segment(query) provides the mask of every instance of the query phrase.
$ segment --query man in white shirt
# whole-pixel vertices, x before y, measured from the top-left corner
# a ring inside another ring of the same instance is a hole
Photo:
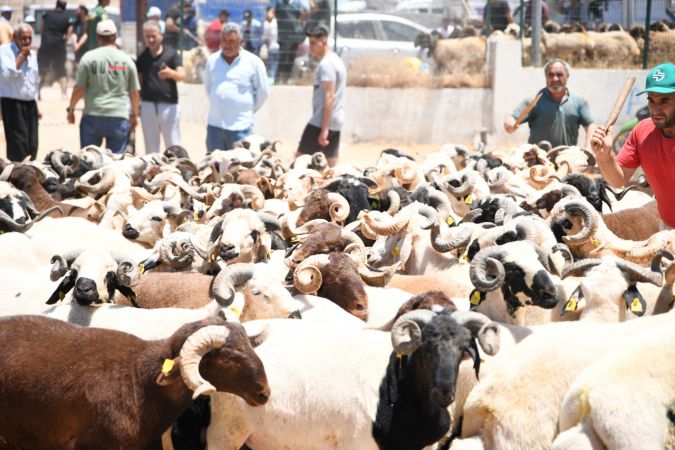
[[[230,22],[223,25],[220,37],[220,51],[210,55],[206,63],[204,74],[204,83],[209,100],[209,108],[206,144],[208,154],[217,149],[230,151],[233,147],[233,143],[253,134],[253,114],[262,106],[268,95],[268,88],[265,66],[260,58],[242,48],[243,37],[240,25]]]
[[[13,30],[13,42],[0,46],[0,102],[5,135],[7,143],[7,158],[11,161],[21,161],[27,156],[35,159],[38,148],[38,120],[40,115],[37,104],[38,86],[38,73],[37,56],[31,49],[33,31],[30,25],[21,22]]]

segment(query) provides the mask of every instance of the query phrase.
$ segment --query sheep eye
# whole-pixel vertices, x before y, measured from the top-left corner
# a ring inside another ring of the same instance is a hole
[[[151,216],[151,220],[155,221],[159,221],[158,222],[162,220],[161,217],[157,216],[153,216],[152,218]]]
[[[259,296],[261,293],[261,291],[257,289],[252,289],[251,292],[252,295],[255,296]]]

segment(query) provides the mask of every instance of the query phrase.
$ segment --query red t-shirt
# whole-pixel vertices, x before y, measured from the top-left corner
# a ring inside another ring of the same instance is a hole
[[[212,52],[214,52],[218,50],[220,46],[220,33],[222,29],[223,24],[221,23],[220,19],[216,18],[209,24],[206,30],[205,35],[205,42],[208,49]]]
[[[632,131],[616,158],[616,160],[620,166],[633,169],[641,166],[655,195],[661,219],[669,226],[675,228],[675,137],[669,138],[664,136],[661,130],[657,129],[651,119],[644,119]]]

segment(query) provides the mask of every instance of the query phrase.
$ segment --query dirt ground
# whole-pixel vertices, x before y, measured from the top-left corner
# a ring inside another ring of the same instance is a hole
[[[39,127],[39,141],[38,160],[42,161],[48,152],[57,149],[62,149],[73,151],[79,148],[79,122],[84,102],[80,102],[76,111],[76,124],[71,125],[66,122],[66,109],[69,101],[61,98],[60,91],[56,84],[52,87],[44,88],[39,106],[42,116]],[[386,148],[395,148],[417,156],[421,156],[438,150],[438,146],[401,142],[390,142],[379,141],[371,142],[346,143],[340,146],[340,162],[364,167],[375,162],[381,151]],[[181,123],[182,142],[194,161],[200,160],[205,154],[206,124],[191,122],[183,119]],[[279,149],[284,160],[291,159],[297,144],[297,141],[281,141]],[[145,152],[142,132],[140,124],[137,129],[136,140],[136,146],[137,154],[141,155]],[[6,142],[4,136],[4,130],[0,126],[0,157],[6,158]]]

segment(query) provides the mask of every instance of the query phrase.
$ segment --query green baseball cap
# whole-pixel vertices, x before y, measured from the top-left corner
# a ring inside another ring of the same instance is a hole
[[[662,94],[667,94],[675,92],[675,66],[671,63],[664,63],[652,69],[646,77],[646,88],[636,95],[640,95],[644,93],[651,92]]]

